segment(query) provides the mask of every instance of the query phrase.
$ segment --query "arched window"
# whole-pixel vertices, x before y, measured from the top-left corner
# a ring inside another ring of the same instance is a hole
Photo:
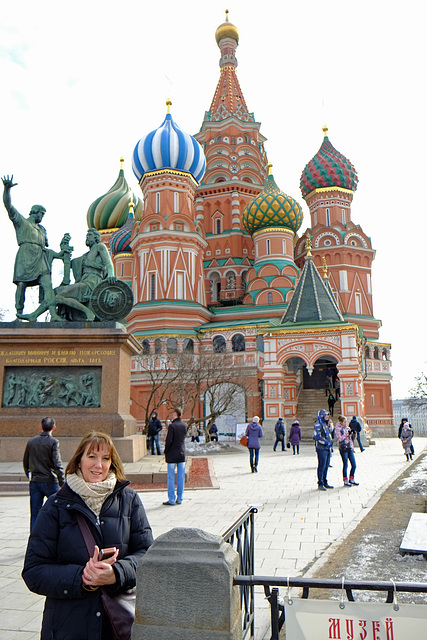
[[[216,234],[220,234],[221,232],[221,220],[220,218],[216,218],[215,221],[215,232]]]
[[[266,247],[266,251],[267,255],[271,255],[271,243],[270,239],[267,239]]]
[[[160,192],[157,192],[155,198],[156,198],[155,203],[155,211],[156,213],[160,213]]]
[[[143,355],[149,355],[150,353],[150,344],[149,340],[145,339],[142,343],[142,351]]]
[[[243,335],[241,334],[235,334],[232,338],[232,351],[235,352],[241,352],[245,351],[245,339]]]
[[[174,192],[174,211],[175,213],[179,213],[179,194],[178,192]]]
[[[262,336],[258,334],[256,342],[256,346],[258,351],[264,352],[264,341]]]
[[[246,279],[247,271],[243,271],[241,275],[241,287],[244,293],[246,290]]]
[[[326,208],[326,226],[330,226],[330,212],[329,208]]]
[[[169,354],[173,354],[177,353],[177,340],[174,338],[169,338],[167,341],[167,353]]]
[[[219,353],[225,353],[226,349],[226,341],[225,339],[222,335],[218,335],[213,338],[213,346],[214,352]]]
[[[183,347],[183,352],[190,354],[194,353],[194,343],[192,339],[187,338],[187,339],[184,340]]]
[[[155,354],[161,354],[162,350],[162,347],[160,338],[156,338],[154,344]]]
[[[384,348],[382,351],[382,358],[383,360],[387,360],[388,359],[387,355],[387,350]]]
[[[374,359],[379,359],[379,350],[377,346],[374,349]]]
[[[267,297],[267,303],[270,304],[268,305],[273,304],[273,294],[270,292],[268,292]]]
[[[370,354],[370,350],[368,346],[366,346],[365,349],[365,358],[369,359],[371,357]]]

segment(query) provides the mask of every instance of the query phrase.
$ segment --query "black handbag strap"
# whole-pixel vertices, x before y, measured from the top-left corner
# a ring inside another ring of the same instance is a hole
[[[76,513],[76,519],[82,534],[90,557],[92,557],[94,552],[95,542],[94,538],[90,530],[86,520],[81,513]]]

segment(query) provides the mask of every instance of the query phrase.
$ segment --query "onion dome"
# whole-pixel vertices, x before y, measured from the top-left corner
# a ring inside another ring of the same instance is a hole
[[[242,220],[245,230],[252,235],[259,230],[271,227],[284,227],[291,230],[296,234],[302,223],[303,215],[301,207],[294,199],[281,191],[275,182],[271,170],[272,165],[269,163],[269,175],[261,193],[246,206],[243,212]]]
[[[89,228],[95,228],[99,230],[113,229],[122,227],[125,223],[128,217],[128,206],[131,200],[133,204],[135,218],[140,221],[143,210],[143,203],[132,191],[128,185],[124,175],[123,166],[124,159],[120,158],[121,166],[117,180],[107,193],[96,199],[90,206],[87,213],[87,223]]]
[[[110,251],[112,255],[116,255],[120,253],[131,253],[132,251],[130,244],[132,231],[135,221],[133,210],[133,203],[130,201],[129,206],[128,218],[123,226],[112,234],[109,243]]]
[[[313,191],[317,189],[336,187],[354,192],[357,188],[358,178],[355,168],[348,159],[334,148],[327,135],[328,127],[323,126],[324,140],[318,152],[306,166],[301,176],[300,183],[301,192],[304,198]]]
[[[169,108],[172,103],[168,99],[166,103],[168,110],[165,119],[160,127],[139,140],[134,150],[132,168],[139,182],[145,173],[165,169],[171,169],[191,174],[198,184],[204,174],[206,166],[206,160],[202,148],[195,138],[181,130],[173,120]]]
[[[228,21],[228,10],[226,10],[226,21],[220,25],[217,29],[215,33],[215,38],[218,45],[221,40],[225,38],[230,38],[234,39],[238,44],[239,40],[239,34],[237,28],[233,24]]]

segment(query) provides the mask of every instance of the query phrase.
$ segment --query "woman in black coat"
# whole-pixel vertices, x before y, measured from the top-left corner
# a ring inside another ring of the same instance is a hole
[[[101,586],[112,594],[124,592],[135,587],[137,564],[153,541],[151,529],[138,494],[127,486],[129,482],[125,480],[123,466],[111,438],[104,433],[92,432],[84,437],[66,469],[66,480],[64,486],[46,502],[39,514],[29,539],[22,575],[30,591],[46,596],[40,640],[110,640],[112,636],[111,626],[101,601]],[[89,556],[84,538],[75,515],[82,514],[96,543],[93,556]],[[109,547],[117,547],[111,557],[100,561],[99,550]]]

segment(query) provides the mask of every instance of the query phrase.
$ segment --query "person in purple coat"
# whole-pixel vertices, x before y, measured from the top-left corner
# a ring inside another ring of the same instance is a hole
[[[259,459],[260,444],[260,440],[263,436],[262,428],[259,423],[259,417],[254,415],[252,422],[247,425],[246,431],[246,435],[248,439],[248,446],[250,462],[250,465],[252,473],[257,472],[257,468]]]
[[[293,450],[293,456],[296,452],[299,456],[299,446],[301,439],[301,429],[299,423],[296,419],[292,424],[289,434],[289,442],[291,443]]]

